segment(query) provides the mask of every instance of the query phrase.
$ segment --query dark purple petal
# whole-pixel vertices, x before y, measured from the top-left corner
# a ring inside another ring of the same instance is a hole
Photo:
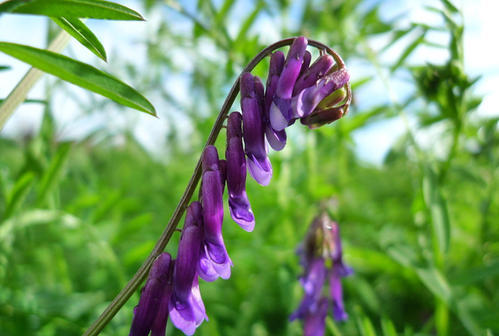
[[[174,288],[175,294],[178,300],[185,301],[190,293],[194,278],[197,276],[196,271],[200,256],[202,234],[200,226],[191,225],[184,229],[179,244],[177,257],[175,265]]]
[[[333,302],[333,316],[336,321],[343,321],[348,319],[348,314],[345,312],[343,300],[343,294],[340,274],[333,269],[333,270],[329,272],[329,278],[330,292],[331,298]]]
[[[303,59],[306,49],[308,42],[305,37],[299,37],[295,39],[288,52],[284,66],[277,85],[276,93],[278,97],[283,98],[291,98],[293,90],[293,88],[298,77],[303,63]]]
[[[328,310],[328,303],[326,298],[322,298],[319,302],[317,307],[314,311],[310,311],[305,317],[304,322],[304,336],[323,336],[325,329],[325,323]]]
[[[207,145],[209,146],[206,146],[203,152],[202,159],[202,164],[203,172],[209,170],[219,170],[219,158],[218,153],[216,147],[212,145]]]
[[[202,210],[201,203],[197,201],[193,201],[189,206],[186,211],[186,213],[184,225],[184,230],[191,226],[203,227],[202,226]]]
[[[172,285],[168,285],[163,287],[164,294],[163,295],[163,299],[161,300],[157,309],[157,313],[151,327],[151,336],[165,336],[166,332],[166,328],[169,312],[169,304],[170,298],[172,294]]]
[[[293,90],[293,96],[297,94],[301,91],[313,85],[331,69],[334,63],[334,59],[329,55],[323,55],[316,60],[310,67],[297,80]]]
[[[174,294],[171,298],[170,303],[169,301],[170,316],[172,323],[186,335],[193,335],[196,329],[203,321],[208,319],[206,313],[204,305],[200,295],[199,287],[197,277],[196,277],[194,281],[190,292],[186,300],[179,300]]]
[[[202,265],[207,262],[211,262],[214,269],[220,277],[226,279],[230,277],[230,268],[232,264],[225,247],[222,234],[223,212],[223,202],[220,175],[219,171],[205,171],[202,178],[203,182],[201,187],[204,230],[204,238],[203,247],[204,251],[201,252],[199,274],[205,280],[210,281],[209,277],[205,278]]]
[[[301,91],[297,96],[293,97],[292,106],[293,113],[295,117],[305,117],[311,113],[323,99],[329,95],[334,91],[345,85],[349,79],[349,75],[345,69],[340,69],[324,77],[317,82],[316,85],[312,86]]]
[[[254,77],[249,73],[244,73],[241,77],[240,83],[241,85],[241,102],[243,122],[243,135],[246,155],[248,156],[250,173],[257,182],[262,185],[267,185],[271,179],[272,171],[271,165],[267,156],[267,152],[265,147],[264,138],[262,118],[262,109],[263,105],[262,101],[261,90],[256,88]]]
[[[270,110],[277,86],[278,81],[284,64],[284,54],[278,50],[277,52],[273,53],[271,57],[269,70],[269,74],[267,78],[267,83],[265,95],[264,114],[265,132],[268,143],[273,149],[278,151],[283,149],[286,143],[287,138],[284,130],[278,131],[272,128],[270,121]]]
[[[134,311],[134,315],[129,336],[147,336],[153,326],[153,322],[158,325],[166,324],[168,314],[161,310],[161,305],[162,301],[168,301],[172,291],[171,281],[173,265],[171,257],[168,253],[163,253],[157,257],[153,264],[147,281],[142,293],[138,304]],[[155,320],[159,312],[157,323]]]
[[[243,191],[238,195],[229,196],[229,207],[231,215],[234,221],[240,225],[243,229],[249,232],[253,231],[255,225],[255,221],[254,216],[246,193],[247,192]]]
[[[300,77],[308,70],[311,60],[312,56],[310,52],[307,50],[306,50],[303,57],[303,63],[300,72],[299,77]]]
[[[277,151],[278,151],[282,150],[285,146],[287,140],[287,136],[285,130],[278,131],[272,128],[272,127],[269,122],[265,130],[265,132],[267,141],[272,148]]]

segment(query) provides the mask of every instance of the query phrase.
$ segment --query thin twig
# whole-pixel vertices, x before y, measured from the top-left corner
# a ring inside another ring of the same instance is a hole
[[[198,183],[201,175],[201,159],[199,159],[194,170],[194,172],[169,222],[149,256],[140,267],[136,273],[93,324],[92,324],[82,336],[93,336],[98,335],[101,331],[128,300],[144,280],[148,274],[149,270],[157,256],[162,253],[176,229]],[[232,105],[239,92],[239,76],[231,89],[218,115],[205,146],[214,144],[223,126],[223,122],[227,116]],[[258,63],[275,50],[284,46],[291,45],[295,38],[288,38],[279,41],[271,45],[264,49],[244,68],[243,73],[252,71]],[[344,63],[340,56],[332,49],[321,43],[310,39],[307,44],[320,49],[324,49],[333,57],[340,68],[345,68]],[[351,93],[347,99],[349,104],[351,97]]]

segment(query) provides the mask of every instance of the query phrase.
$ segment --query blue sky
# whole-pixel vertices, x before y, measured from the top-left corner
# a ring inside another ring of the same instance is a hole
[[[484,96],[484,100],[478,111],[478,115],[498,115],[497,107],[499,102],[499,63],[496,58],[499,52],[497,43],[492,43],[492,38],[499,29],[495,15],[499,10],[499,0],[469,0],[456,3],[464,10],[464,18],[466,27],[464,39],[465,47],[465,70],[472,76],[482,74],[482,78],[476,87],[476,92]],[[125,112],[110,108],[109,112],[89,118],[83,116],[74,102],[70,97],[56,97],[57,106],[55,110],[61,137],[77,138],[94,129],[105,125],[118,135],[123,129],[133,125],[134,133],[147,148],[155,152],[164,145],[164,136],[170,126],[165,118],[159,120],[131,110]],[[97,60],[93,55],[72,40],[69,50],[77,59],[94,64],[113,73],[113,55],[121,55],[145,67],[144,48],[135,42],[137,38],[148,31],[148,25],[155,25],[161,19],[161,15],[152,16],[145,22],[102,22],[89,20],[88,24],[96,32],[110,55],[110,65]],[[360,155],[366,160],[373,163],[380,163],[386,152],[397,138],[409,127],[413,127],[413,121],[400,116],[387,121],[379,122],[354,133],[354,138]],[[0,17],[0,41],[18,42],[43,48],[45,39],[46,22],[44,18],[34,16],[4,15]],[[440,18],[436,15],[432,15],[423,9],[424,4],[436,5],[439,1],[405,1],[387,0],[382,2],[382,13],[387,19],[401,13],[408,13],[406,22],[415,21],[433,23]],[[3,130],[3,135],[14,136],[36,130],[41,119],[42,109],[38,104],[24,104],[19,108]],[[399,100],[404,94],[404,78],[391,77],[389,89],[379,81],[375,81],[358,93],[357,100],[372,103],[377,99]],[[0,65],[12,65],[11,71],[0,72],[0,97],[5,97],[28,69],[28,66],[0,53]],[[446,59],[446,52],[428,48],[420,48],[408,61],[418,63],[423,61],[438,62]],[[274,28],[276,23],[268,17],[262,17],[254,30],[264,32],[261,36],[269,44],[280,37]],[[376,76],[375,70],[364,62],[353,60],[348,66],[354,80],[370,74]],[[172,91],[180,97],[188,97],[187,83],[180,78],[176,78],[168,84]],[[45,80],[41,80],[30,93],[31,98],[43,97]],[[398,55],[404,43],[393,46],[381,59],[389,60]],[[293,16],[298,17],[301,10],[301,2],[296,1],[288,24],[293,25]],[[178,29],[189,29],[189,24],[171,13],[171,17],[178,21]],[[89,95],[79,88],[74,88],[74,93],[85,102]],[[369,42],[374,49],[386,41],[386,36]],[[152,103],[160,110],[165,107],[158,97],[151,97]],[[435,34],[431,38],[436,42],[445,42],[446,34]],[[239,2],[239,7],[235,12],[247,13],[245,2]],[[430,142],[431,134],[421,134],[420,138],[422,142]],[[189,67],[188,60],[179,59],[180,66]],[[132,0],[128,5],[142,11]],[[236,32],[236,25],[228,27],[231,32]],[[190,127],[185,121],[182,127]]]

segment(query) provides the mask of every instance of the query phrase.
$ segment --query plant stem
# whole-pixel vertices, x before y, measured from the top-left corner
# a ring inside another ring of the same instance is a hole
[[[149,256],[140,267],[136,273],[127,284],[113,300],[94,323],[93,323],[82,336],[93,336],[98,335],[103,328],[109,323],[114,316],[129,299],[147,276],[149,270],[157,256],[161,254],[176,230],[179,222],[189,202],[201,176],[201,157],[197,163],[192,176],[175,210],[166,227]],[[214,144],[223,126],[225,120],[233,103],[239,92],[239,76],[234,83],[219,113],[206,143],[205,147]],[[275,50],[284,46],[291,45],[295,38],[289,38],[278,41],[264,49],[252,59],[250,63],[243,69],[242,73],[247,72],[251,72],[258,63]],[[345,68],[344,63],[340,56],[333,50],[327,46],[319,42],[310,39],[307,44],[326,51],[333,57],[340,68]],[[351,98],[350,86],[347,87],[348,96],[348,105]]]
[[[0,106],[0,132],[7,121],[16,109],[26,98],[28,93],[41,77],[43,73],[41,70],[31,67],[30,69],[16,86],[9,94],[2,104]],[[54,52],[59,52],[63,50],[71,37],[63,30],[62,30],[50,44],[47,50]]]

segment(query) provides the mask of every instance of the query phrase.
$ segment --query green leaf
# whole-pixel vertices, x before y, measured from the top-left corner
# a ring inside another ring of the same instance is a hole
[[[13,188],[8,197],[5,212],[3,216],[3,220],[9,218],[20,206],[23,202],[33,183],[35,175],[31,172],[27,172],[19,178]]]
[[[100,0],[11,0],[0,4],[0,13],[30,14],[37,15],[43,15],[52,17],[81,18],[88,18],[114,20],[144,20],[140,14],[133,10],[116,3]]]
[[[412,53],[417,47],[425,41],[426,30],[422,30],[424,31],[416,38],[411,42],[400,56],[398,60],[389,68],[392,72],[394,71],[401,66],[404,62]]]
[[[450,242],[450,224],[446,202],[441,193],[435,174],[432,169],[428,167],[425,170],[425,175],[423,179],[423,194],[426,205],[430,212],[432,225],[432,233],[434,245],[434,251],[437,261],[440,261],[444,254],[448,251]]]
[[[89,65],[59,54],[28,46],[17,44],[4,42],[0,42],[0,51],[29,64],[43,71],[86,89],[102,95],[126,106],[154,115],[156,115],[155,110],[151,103],[136,90],[109,74],[99,70]]]
[[[77,18],[68,18],[62,17],[58,18],[54,17],[51,19],[58,25],[72,36],[84,46],[97,56],[105,61],[107,60],[105,49],[97,38],[93,33],[82,21]]]
[[[65,163],[67,160],[71,147],[71,143],[65,143],[60,146],[50,164],[50,165],[42,178],[40,190],[38,196],[38,203],[41,205],[49,193],[58,181]]]

